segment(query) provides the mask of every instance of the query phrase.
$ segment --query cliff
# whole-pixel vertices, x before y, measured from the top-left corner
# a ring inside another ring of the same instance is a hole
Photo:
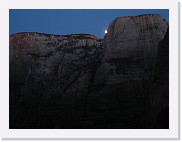
[[[151,125],[152,128],[169,128],[169,29],[167,29],[165,36],[159,43],[157,56],[155,69],[154,74],[154,79],[153,84],[150,89],[149,100],[149,106],[147,114],[148,118],[147,120]]]
[[[9,55],[10,71],[10,128],[96,128],[121,128],[158,128],[159,124],[153,125],[157,118],[150,119],[152,124],[147,123],[143,124],[141,120],[147,120],[153,114],[157,115],[156,108],[160,107],[160,102],[158,106],[151,103],[146,104],[154,94],[152,90],[156,79],[160,82],[159,74],[168,74],[167,70],[160,69],[162,62],[167,64],[168,55],[163,55],[163,47],[161,50],[160,45],[167,42],[167,39],[161,43],[160,41],[164,38],[169,24],[159,15],[141,15],[139,16],[120,17],[112,21],[108,29],[108,32],[103,39],[98,39],[95,36],[86,34],[59,35],[55,35],[36,33],[20,33],[10,36],[10,51]],[[152,106],[150,113],[146,113],[147,106]],[[166,89],[160,85],[158,90]],[[169,94],[166,91],[166,96]],[[163,60],[160,58],[166,58]]]
[[[125,17],[117,18],[109,24],[108,32],[104,39],[104,57],[102,61],[102,64],[100,68],[100,72],[106,72],[103,76],[98,75],[97,84],[106,79],[106,84],[120,83],[124,81],[131,80],[152,80],[153,76],[158,48],[159,41],[162,40],[166,32],[168,25],[167,21],[164,21],[160,15],[142,15],[138,16]]]

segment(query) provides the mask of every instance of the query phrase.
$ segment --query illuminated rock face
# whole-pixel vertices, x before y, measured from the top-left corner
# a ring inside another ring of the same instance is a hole
[[[168,26],[168,22],[162,19],[161,15],[143,15],[139,16],[133,16],[116,18],[114,21],[112,21],[108,29],[108,32],[104,39],[104,56],[100,70],[101,72],[105,71],[105,77],[108,79],[105,79],[107,84],[120,83],[126,80],[152,80],[153,76],[158,48],[159,41],[162,40],[166,32]],[[98,82],[100,76],[102,82],[104,76],[98,75]]]
[[[95,36],[87,35],[76,35],[60,36],[44,34],[34,33],[20,33],[15,35],[10,36],[10,77],[12,81],[15,81],[21,84],[27,83],[28,79],[32,80],[34,77],[34,81],[37,82],[41,81],[44,78],[49,79],[45,81],[51,80],[54,78],[65,76],[69,76],[69,72],[73,72],[74,68],[78,68],[82,69],[90,62],[88,58],[93,58],[93,65],[95,60],[99,56],[102,51],[102,40],[97,39]]]
[[[158,60],[163,57],[162,50],[158,51],[159,42],[163,39],[168,27],[168,23],[162,19],[159,15],[142,15],[131,17],[120,17],[111,22],[104,39],[97,39],[95,36],[86,34],[77,34],[61,36],[35,33],[21,33],[10,36],[10,50],[9,55],[10,61],[10,128],[121,128],[159,128],[156,119],[159,112],[155,110],[159,107],[161,111],[163,107],[159,105],[162,99],[158,100],[154,94],[155,79],[162,70],[156,63],[162,64]],[[150,98],[156,98],[157,105],[150,104]],[[161,88],[165,89],[165,87],[159,87],[158,90],[159,97]],[[146,113],[146,110],[152,106],[153,109]],[[152,119],[147,119],[152,115],[156,116]],[[144,120],[149,120],[151,124],[145,122]],[[165,105],[165,109],[167,105],[167,101],[165,101]],[[165,56],[166,60],[169,57]],[[161,127],[166,128],[166,125]],[[164,74],[167,75],[166,71]]]

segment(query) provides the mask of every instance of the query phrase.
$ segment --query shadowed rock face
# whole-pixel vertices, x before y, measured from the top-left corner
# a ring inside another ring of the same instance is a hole
[[[168,28],[165,37],[159,42],[158,51],[155,69],[154,74],[154,82],[151,88],[151,90],[149,96],[149,101],[150,107],[147,113],[149,118],[150,119],[148,119],[151,125],[151,127],[156,128],[169,128],[169,30]],[[154,117],[149,117],[152,116]]]
[[[165,44],[168,40],[166,38],[159,46],[159,41],[163,39],[169,24],[158,15],[142,15],[133,17],[121,17],[114,20],[109,26],[108,31],[103,40],[87,34],[77,34],[61,36],[35,33],[21,33],[10,36],[10,121],[10,128],[103,128],[167,128],[164,126],[159,127],[158,119],[165,119],[163,115],[158,116],[157,108],[165,108],[158,105],[154,105],[148,101],[154,98],[153,89],[156,80],[160,81],[159,77],[161,73],[168,76],[168,69],[160,69],[162,62],[167,64],[168,55],[166,53],[163,61],[163,52],[164,48],[160,48],[161,44]],[[162,87],[162,85],[158,87],[160,97],[160,90],[166,90],[168,86]],[[150,113],[146,113],[146,109],[151,108]],[[151,124],[142,122],[143,120],[150,121]],[[154,114],[153,119],[148,119]],[[169,94],[166,91],[166,96]],[[160,101],[164,100],[161,97]]]

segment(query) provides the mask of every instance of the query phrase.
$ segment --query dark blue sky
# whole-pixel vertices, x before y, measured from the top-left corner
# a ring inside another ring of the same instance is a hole
[[[124,10],[109,9],[103,10],[94,10],[96,9],[90,10],[86,9],[80,10],[47,10],[20,10],[12,9],[9,11],[10,25],[10,32],[9,30],[10,35],[13,34],[20,32],[35,32],[64,35],[67,34],[83,33],[95,35],[100,38],[104,37],[104,32],[107,28],[111,21],[117,17],[126,16],[132,16],[144,14],[159,14],[165,19],[169,21],[169,10],[165,9],[136,9],[128,10],[130,9]]]

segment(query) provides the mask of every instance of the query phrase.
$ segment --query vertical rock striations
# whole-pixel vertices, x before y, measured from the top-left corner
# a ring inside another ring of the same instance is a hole
[[[104,76],[100,76],[100,72],[98,72],[98,84],[100,82],[99,78],[101,78],[101,82],[106,77],[106,84],[111,84],[120,83],[124,81],[131,80],[151,80],[153,77],[154,68],[157,54],[159,41],[163,38],[166,32],[168,26],[168,22],[162,19],[161,15],[141,15],[139,16],[123,17],[117,18],[113,21],[111,23],[108,29],[108,33],[106,35],[104,39],[104,56],[100,70],[101,72],[105,72]]]

